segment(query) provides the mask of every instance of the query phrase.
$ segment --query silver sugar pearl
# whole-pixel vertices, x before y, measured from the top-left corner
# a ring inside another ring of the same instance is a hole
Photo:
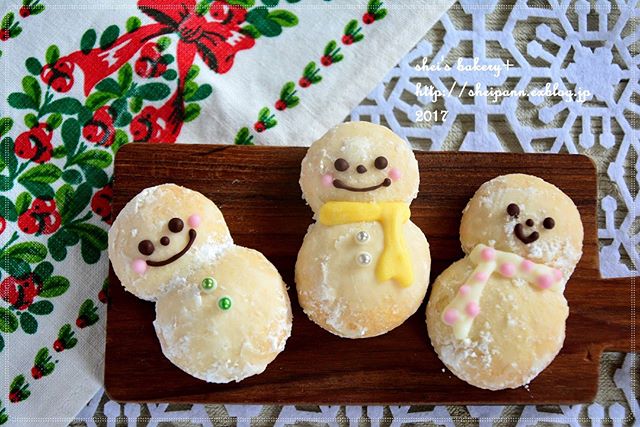
[[[363,244],[369,241],[370,237],[369,234],[365,231],[359,231],[355,236],[357,243]]]
[[[357,257],[357,261],[361,266],[365,266],[370,264],[372,260],[372,258],[370,254],[366,252],[361,252]]]

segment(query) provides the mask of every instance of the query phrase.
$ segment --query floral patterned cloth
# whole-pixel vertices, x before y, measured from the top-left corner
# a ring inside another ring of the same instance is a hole
[[[100,388],[102,378],[107,264],[107,230],[111,222],[112,166],[117,149],[128,142],[165,143],[184,142],[254,144],[308,144],[347,114],[451,4],[450,0],[414,7],[399,0],[387,5],[378,0],[343,2],[324,0],[138,0],[74,5],[52,0],[25,0],[20,4],[3,3],[0,13],[0,66],[2,70],[0,98],[0,351],[3,367],[0,388],[0,423],[34,422],[50,425],[67,423]]]

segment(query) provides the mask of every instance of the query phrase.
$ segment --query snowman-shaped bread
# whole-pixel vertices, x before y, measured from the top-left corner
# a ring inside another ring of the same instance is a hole
[[[537,177],[520,174],[499,176],[483,184],[477,191],[464,210],[460,230],[460,237],[465,257],[451,265],[435,280],[427,308],[427,326],[431,342],[439,357],[455,376],[477,387],[493,390],[518,387],[527,384],[551,363],[563,345],[569,308],[563,293],[566,284],[582,254],[583,228],[578,210],[570,198],[555,186]]]
[[[126,289],[140,298],[156,302],[156,318],[154,326],[164,354],[174,364],[189,374],[209,382],[222,383],[237,381],[264,371],[266,367],[284,348],[291,331],[292,321],[291,307],[284,283],[274,266],[258,251],[234,245],[221,212],[213,202],[200,193],[170,183],[145,189],[126,205],[115,220],[109,234],[109,255],[115,272]]]
[[[314,212],[316,222],[310,226],[298,255],[295,272],[296,287],[299,301],[306,314],[317,324],[336,335],[349,338],[362,338],[380,335],[400,325],[417,310],[425,296],[429,281],[430,259],[428,242],[419,228],[410,221],[410,202],[416,197],[419,183],[418,164],[409,145],[386,127],[363,122],[352,122],[339,125],[312,144],[302,162],[300,183],[304,197]]]

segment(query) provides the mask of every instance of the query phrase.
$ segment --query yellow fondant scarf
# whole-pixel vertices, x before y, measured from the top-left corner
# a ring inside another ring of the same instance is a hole
[[[369,222],[376,221],[381,224],[384,234],[384,248],[376,267],[376,276],[380,283],[394,278],[402,287],[409,287],[413,281],[413,270],[407,245],[402,230],[402,225],[410,219],[410,209],[408,203],[396,202],[368,203],[362,202],[331,201],[323,205],[320,211],[319,220],[323,225],[338,225],[359,222]]]

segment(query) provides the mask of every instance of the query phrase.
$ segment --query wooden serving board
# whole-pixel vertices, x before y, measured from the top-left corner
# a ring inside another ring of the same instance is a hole
[[[343,339],[326,332],[308,320],[297,303],[293,274],[296,256],[313,215],[302,199],[298,181],[305,148],[201,145],[147,145],[133,143],[120,148],[115,161],[114,214],[145,187],[171,182],[202,192],[220,206],[236,243],[262,251],[281,273],[290,290],[294,316],[293,331],[285,349],[264,373],[234,384],[209,384],[185,374],[164,357],[152,325],[155,316],[154,305],[127,294],[111,270],[107,327],[105,383],[109,397],[121,401],[305,404],[398,404],[565,403],[593,401],[598,386],[599,359],[603,350],[631,350],[631,279],[602,280],[599,275],[596,219],[597,191],[595,165],[585,156],[570,155],[415,152],[420,166],[421,183],[418,198],[411,204],[412,220],[424,231],[430,243],[432,260],[432,281],[444,268],[462,257],[458,231],[463,207],[482,183],[501,174],[520,172],[536,175],[558,186],[571,197],[579,208],[585,228],[584,254],[565,291],[570,307],[565,345],[555,361],[530,384],[529,388],[492,392],[469,386],[444,369],[427,339],[424,306],[402,326],[380,337],[357,340]]]

